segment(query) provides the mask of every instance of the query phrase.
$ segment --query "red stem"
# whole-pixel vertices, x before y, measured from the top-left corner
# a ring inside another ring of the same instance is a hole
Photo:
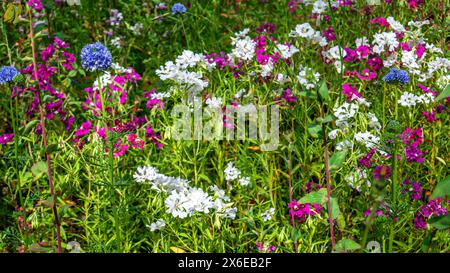
[[[47,151],[47,139],[45,129],[45,120],[44,113],[42,108],[40,92],[39,95],[39,101],[40,121],[44,146],[46,150],[47,172],[49,186],[50,188],[50,193],[53,201],[52,206],[52,210],[54,215],[56,228],[58,249],[58,253],[62,253],[61,242],[60,229],[60,225],[59,216],[58,216],[55,196],[53,183],[52,179],[51,164],[51,159],[50,155]],[[31,45],[32,51],[33,65],[33,69],[35,80],[38,81],[37,67],[35,50],[34,37],[34,33],[32,24],[31,7],[29,7],[29,13],[30,35]]]
[[[292,168],[291,159],[288,160],[289,179],[289,192],[290,202],[291,204],[293,199],[292,196],[293,192],[292,183]],[[293,213],[291,216],[291,221],[293,229],[295,230],[295,221]],[[298,253],[298,245],[296,241],[294,241],[294,245],[295,253]]]
[[[335,246],[334,223],[334,221],[332,217],[331,200],[330,196],[331,188],[331,177],[329,167],[329,159],[327,143],[326,131],[325,124],[322,124],[322,132],[324,148],[324,153],[325,169],[326,175],[327,193],[326,197],[328,214],[330,229],[330,233],[332,244],[332,249],[334,252]],[[324,117],[324,113],[323,106],[321,106],[320,109],[322,118]]]

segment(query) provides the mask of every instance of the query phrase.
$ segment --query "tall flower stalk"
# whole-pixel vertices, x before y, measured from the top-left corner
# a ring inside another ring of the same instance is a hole
[[[52,201],[52,205],[51,205],[55,220],[57,240],[58,253],[62,253],[61,240],[60,221],[57,209],[56,203],[57,201],[55,197],[54,186],[52,178],[51,160],[51,156],[47,149],[48,145],[45,127],[45,119],[42,102],[41,94],[39,93],[38,95],[40,119],[40,126],[41,124],[43,142],[46,156],[47,168],[47,175],[50,192]],[[38,79],[36,58],[34,38],[34,33],[32,19],[31,8],[30,6],[28,10],[29,20],[30,34],[30,38],[32,53],[33,67],[33,71],[35,79]]]

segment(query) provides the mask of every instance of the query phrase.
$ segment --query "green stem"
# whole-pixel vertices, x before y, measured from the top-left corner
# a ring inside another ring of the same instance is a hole
[[[19,163],[18,140],[19,142],[17,126],[18,116],[18,94],[16,94],[15,99],[15,107],[13,106],[12,95],[12,89],[9,85],[11,91],[10,104],[10,112],[12,123],[14,137],[14,141],[15,171],[17,180],[16,189],[16,193],[18,190],[19,197],[19,201],[22,208],[22,215],[24,223],[25,243],[25,249],[29,248],[28,247],[28,233],[29,233],[28,229],[26,213],[26,206],[23,200],[21,185],[21,180],[19,168]],[[20,229],[20,230],[22,234],[22,229]]]
[[[116,197],[114,187],[115,183],[114,178],[114,146],[112,134],[109,129],[107,119],[106,107],[106,103],[105,92],[104,94],[99,74],[97,72],[98,86],[100,94],[100,98],[102,107],[102,125],[104,126],[107,138],[109,149],[108,157],[109,169],[109,183],[110,181],[109,191],[112,198],[115,202]],[[116,245],[120,247],[121,238],[121,234],[119,222],[119,213],[117,208],[113,202],[112,204],[114,207],[114,223],[116,234]]]

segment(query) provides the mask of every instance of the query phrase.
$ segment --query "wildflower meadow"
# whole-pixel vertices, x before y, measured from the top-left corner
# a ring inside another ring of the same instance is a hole
[[[7,253],[254,253],[400,253],[450,253],[450,2],[443,0],[241,0],[176,1],[165,0],[1,0],[0,11],[0,251]]]

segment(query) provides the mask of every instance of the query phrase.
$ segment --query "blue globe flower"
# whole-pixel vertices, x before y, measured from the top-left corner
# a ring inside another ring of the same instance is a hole
[[[387,75],[383,78],[384,81],[388,83],[391,83],[397,81],[403,84],[405,84],[409,82],[409,75],[407,71],[393,68],[391,68]]]
[[[9,66],[5,66],[0,69],[0,84],[4,84],[13,81],[14,77],[19,74],[20,74],[18,70],[13,67]]]
[[[112,62],[112,56],[109,50],[100,42],[95,43],[86,45],[82,50],[81,53],[82,67],[88,71],[102,70],[106,70],[111,66]]]
[[[186,8],[183,4],[179,3],[176,3],[172,8],[172,14],[174,15],[178,13],[183,14],[186,12]]]

